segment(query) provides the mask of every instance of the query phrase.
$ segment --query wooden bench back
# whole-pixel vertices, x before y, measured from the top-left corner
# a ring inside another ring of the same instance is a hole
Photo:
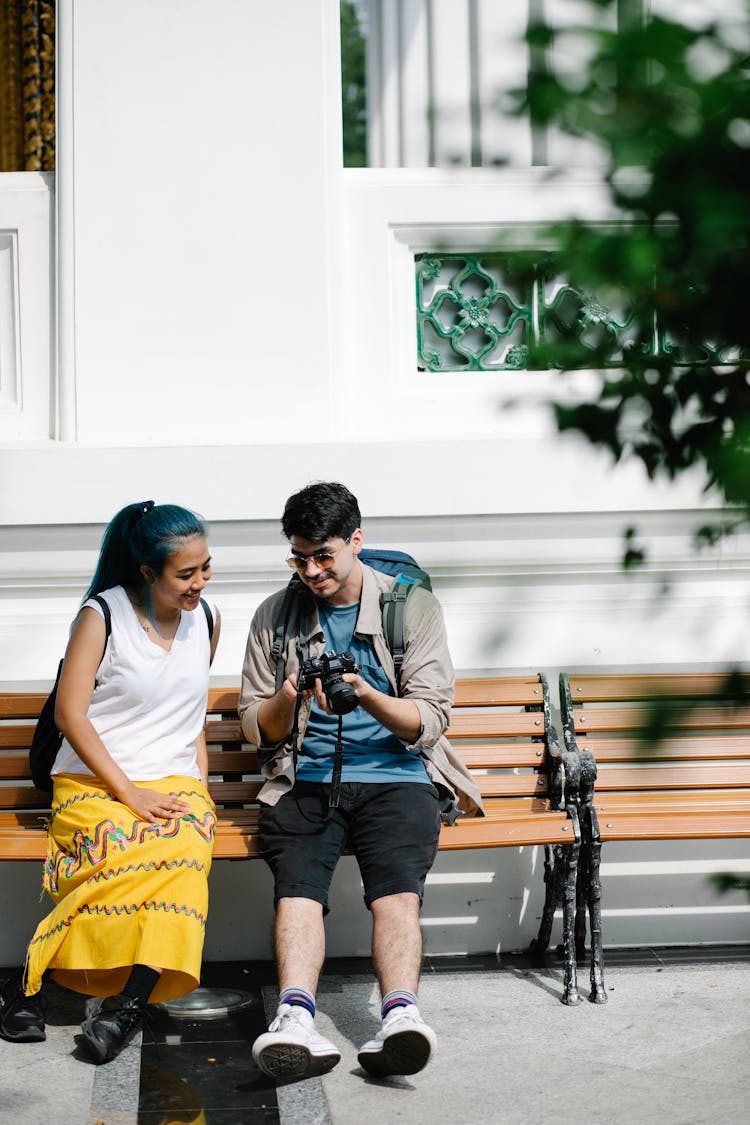
[[[592,752],[597,762],[595,797],[602,839],[735,837],[750,835],[750,674],[729,679],[723,674],[562,675],[560,679],[561,710],[566,744]]]
[[[570,830],[565,813],[551,813],[547,790],[550,753],[557,750],[557,737],[551,725],[547,685],[542,675],[465,679],[458,681],[448,736],[479,784],[489,815],[483,819],[462,820],[454,829],[444,828],[440,847],[449,848],[570,841]],[[256,751],[244,742],[236,709],[238,690],[212,687],[209,696],[206,731],[209,754],[210,790],[220,816],[214,855],[218,858],[237,858],[257,854],[258,793],[262,785]],[[30,781],[28,751],[34,723],[45,698],[44,694],[0,694],[0,858],[11,853],[16,858],[38,858],[44,854],[43,819],[49,808],[49,795],[36,789]],[[507,825],[498,827],[501,815]]]

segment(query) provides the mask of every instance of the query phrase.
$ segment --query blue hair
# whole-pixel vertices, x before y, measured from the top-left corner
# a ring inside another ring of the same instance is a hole
[[[106,589],[119,585],[138,593],[146,584],[139,568],[144,565],[149,566],[157,577],[161,573],[166,559],[189,540],[196,537],[207,538],[207,527],[196,514],[180,506],[168,504],[154,505],[153,500],[127,505],[115,515],[105,530],[96,570],[83,601]]]

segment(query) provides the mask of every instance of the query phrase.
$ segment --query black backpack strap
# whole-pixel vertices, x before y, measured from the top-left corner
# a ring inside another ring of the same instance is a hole
[[[383,632],[394,662],[397,687],[400,696],[401,692],[400,676],[405,652],[405,619],[406,603],[411,592],[418,583],[402,575],[398,575],[391,590],[380,593],[380,603],[382,612]]]
[[[102,655],[103,660],[109,638],[112,630],[111,621],[111,611],[107,601],[103,596],[96,594],[91,600],[96,601],[102,610],[105,626],[105,643]]]
[[[111,611],[107,601],[103,596],[97,594],[92,597],[101,608],[103,613],[105,626],[105,643],[100,662],[104,659],[109,638],[112,630],[111,619]]]
[[[208,629],[209,642],[213,641],[212,640],[214,629],[214,619],[210,608],[207,602],[201,596],[200,603],[202,607],[206,618]]]
[[[104,597],[96,593],[91,600],[96,601],[102,609],[105,625],[106,636],[105,637],[105,645],[111,633],[111,612],[108,603]]]
[[[275,691],[279,691],[285,679],[285,664],[284,655],[288,638],[299,633],[302,614],[302,603],[305,593],[305,589],[300,579],[295,574],[287,586],[278,619],[274,628],[274,633],[271,648],[271,655],[275,663]]]

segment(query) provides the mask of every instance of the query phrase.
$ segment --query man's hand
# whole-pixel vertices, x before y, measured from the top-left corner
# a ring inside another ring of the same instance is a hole
[[[386,695],[375,688],[360,675],[355,673],[346,673],[341,676],[342,681],[350,684],[357,696],[360,706],[398,738],[408,744],[416,743],[422,728],[420,713],[415,704],[408,699]],[[316,682],[315,696],[319,706],[329,715],[333,714],[329,706],[319,678]]]
[[[283,682],[278,692],[270,698],[263,701],[258,710],[258,725],[265,744],[274,745],[283,741],[290,734],[298,695],[297,672],[292,672]],[[303,692],[303,698],[309,698],[314,694],[313,689],[309,689]],[[320,681],[315,681],[318,686]]]

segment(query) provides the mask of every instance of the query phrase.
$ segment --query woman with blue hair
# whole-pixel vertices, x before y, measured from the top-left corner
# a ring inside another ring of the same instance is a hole
[[[0,995],[0,1032],[5,1039],[26,1042],[45,1039],[42,979],[48,970],[59,984],[90,996],[82,1029],[85,1043],[98,1063],[113,1059],[140,1026],[147,1002],[172,999],[191,991],[199,983],[216,810],[207,790],[208,763],[204,729],[210,666],[220,633],[218,611],[200,596],[212,573],[205,526],[195,514],[181,507],[146,502],[123,507],[106,529],[95,575],[73,624],[57,690],[55,721],[64,736],[52,770],[53,791],[43,885],[57,905],[39,925],[28,947],[25,972],[7,980]]]

